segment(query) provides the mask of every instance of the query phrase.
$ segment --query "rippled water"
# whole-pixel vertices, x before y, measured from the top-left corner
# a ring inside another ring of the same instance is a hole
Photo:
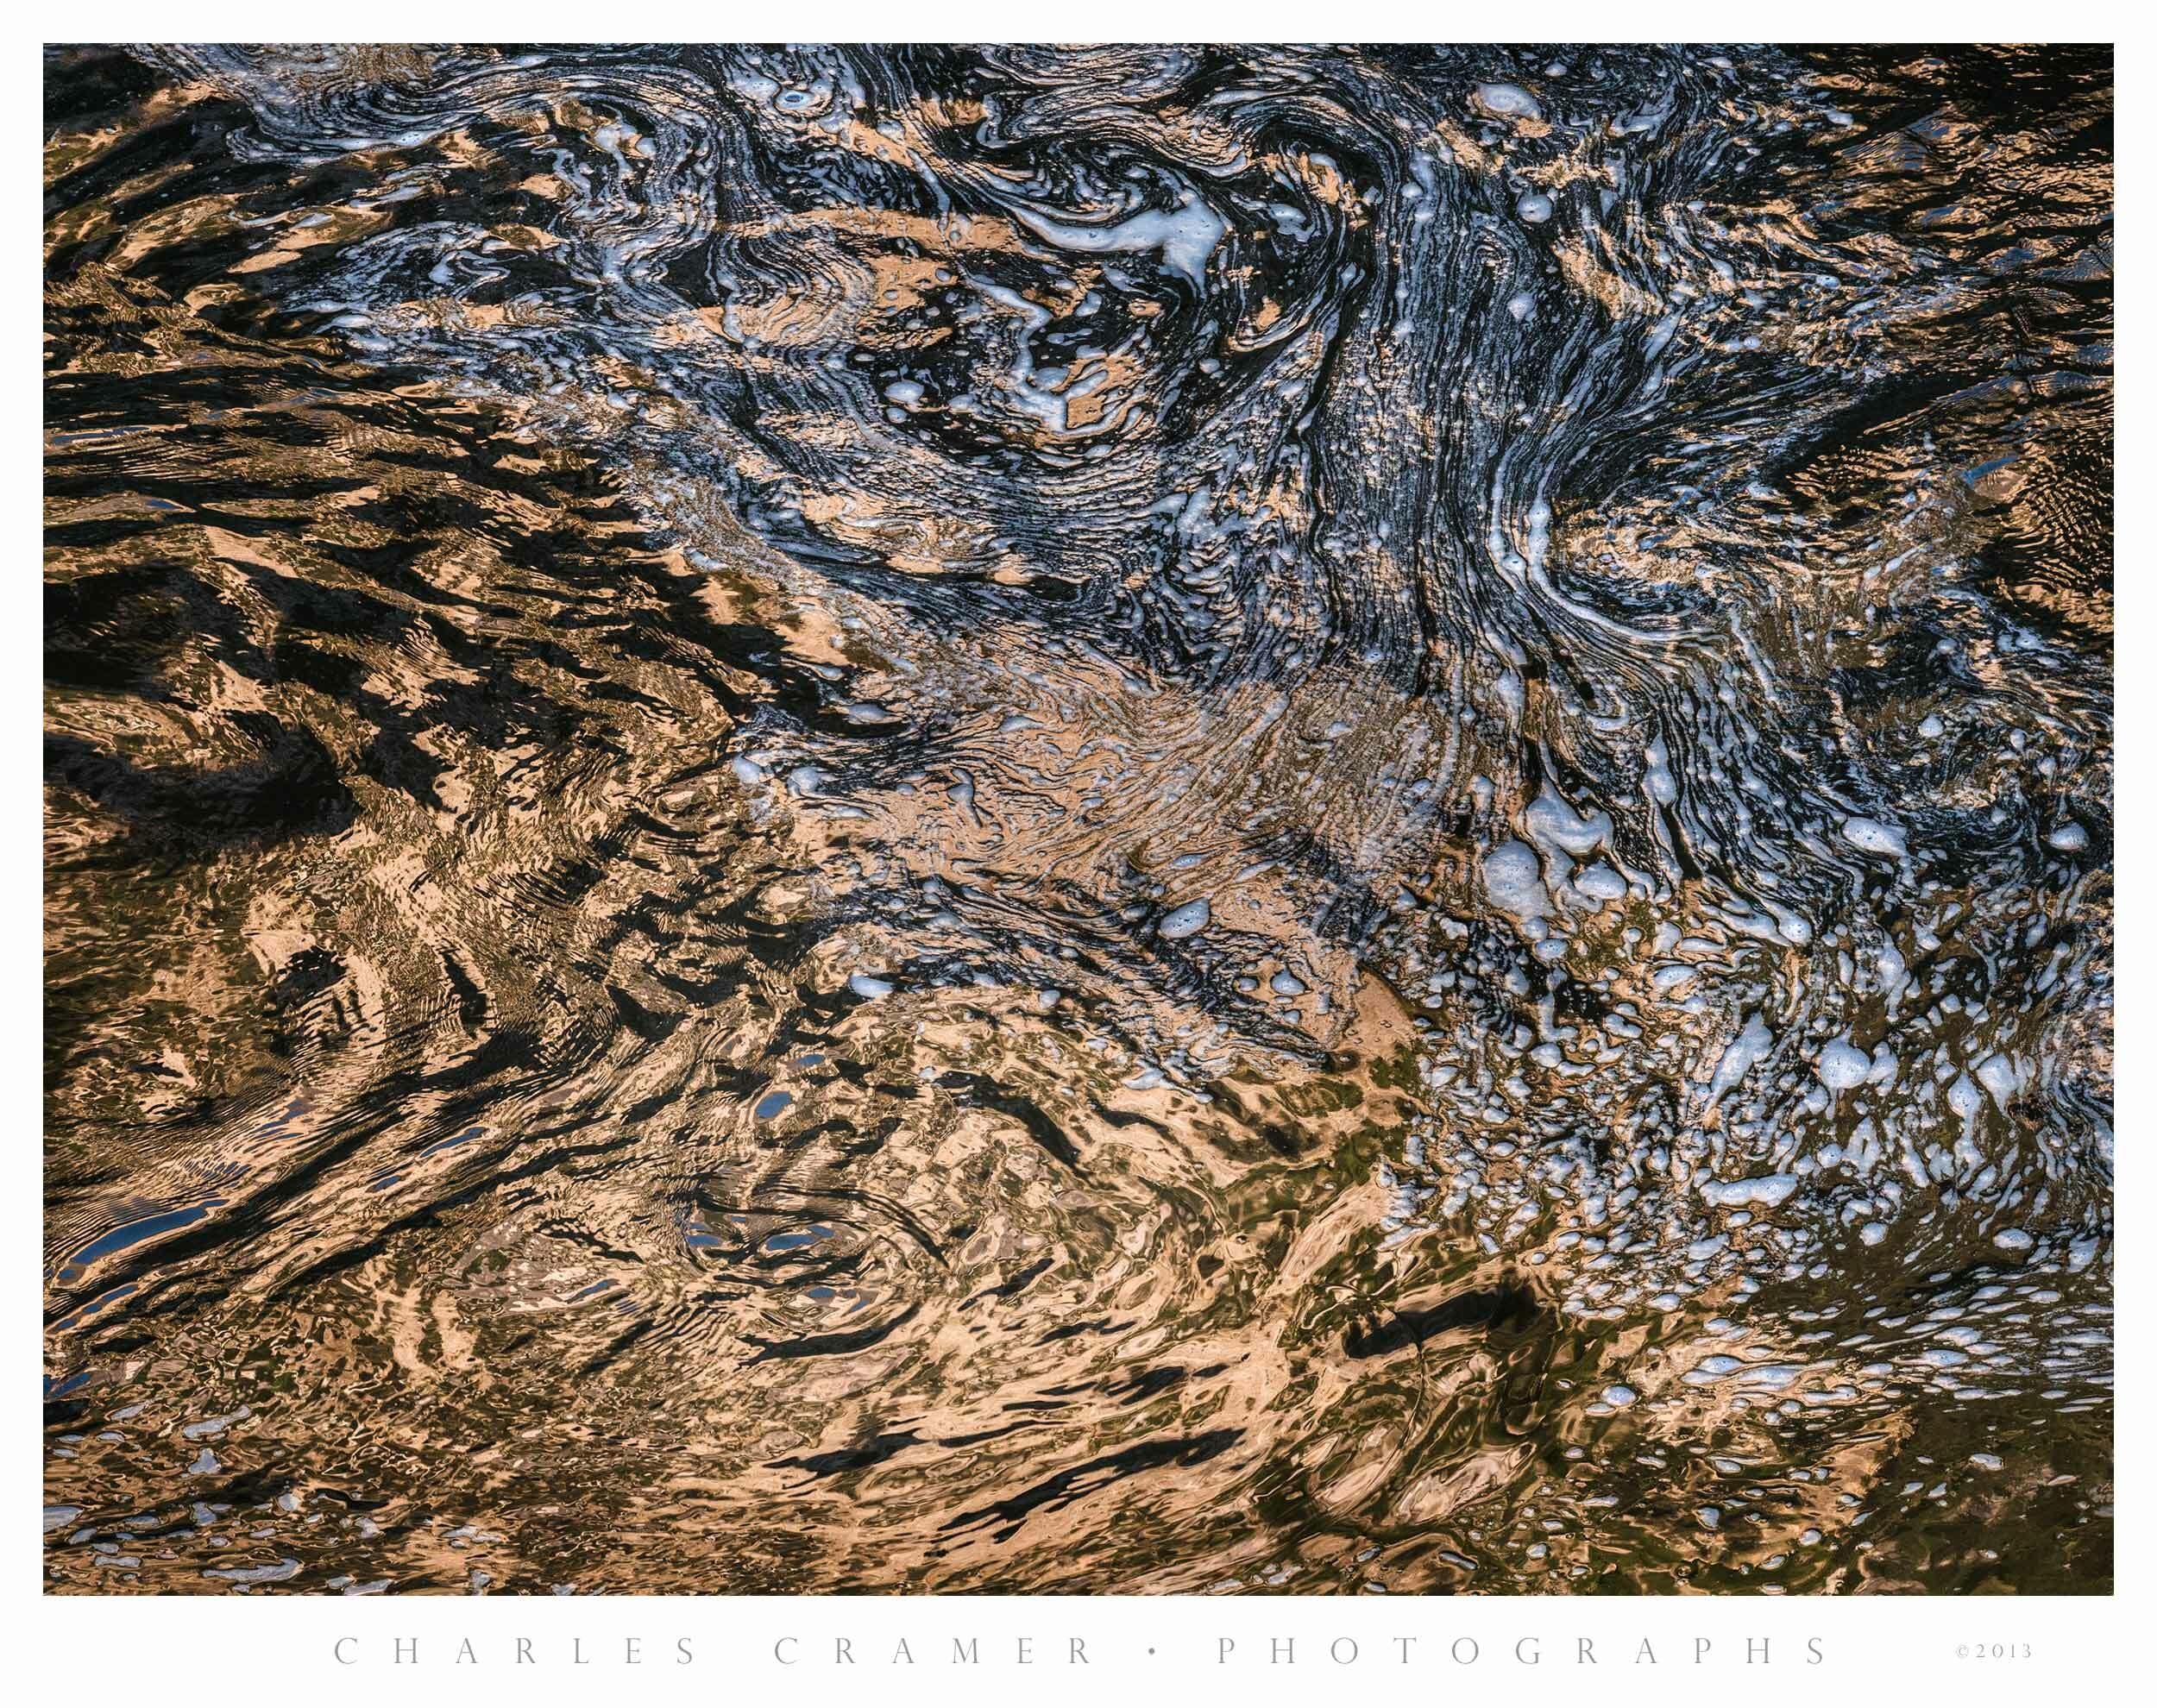
[[[47,55],[47,1573],[62,1590],[2106,1590],[2111,1582],[2111,66],[2109,50],[56,49]]]

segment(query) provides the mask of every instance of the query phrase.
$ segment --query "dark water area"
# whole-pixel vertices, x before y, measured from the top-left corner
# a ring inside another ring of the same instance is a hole
[[[51,1592],[2102,1592],[2112,1579],[2112,66],[2109,49],[1571,48],[53,48],[46,54],[46,1575]]]

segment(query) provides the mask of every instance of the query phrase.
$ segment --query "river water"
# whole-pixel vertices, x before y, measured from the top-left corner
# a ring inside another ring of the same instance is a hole
[[[2111,60],[2109,49],[51,49],[46,57],[46,1576],[64,1592],[2097,1592],[2112,1579]]]

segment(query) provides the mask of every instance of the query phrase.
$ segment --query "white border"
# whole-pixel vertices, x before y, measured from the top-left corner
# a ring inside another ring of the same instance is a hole
[[[2,1648],[26,1699],[131,1698],[186,1704],[289,1687],[332,1702],[373,1700],[387,1689],[422,1699],[575,1700],[651,1691],[903,1704],[1028,1699],[1093,1705],[1104,1687],[1145,1702],[1225,1690],[1257,1703],[1331,1701],[1351,1692],[1417,1702],[1591,1695],[1618,1704],[1728,1696],[1817,1704],[1824,1689],[1876,1701],[1918,1688],[2027,1708],[2033,1692],[2071,1690],[2091,1704],[2129,1699],[2129,1665],[2144,1645],[2129,1608],[2148,1598],[2149,1290],[2136,1239],[2119,1241],[2118,1599],[1504,1598],[1099,1598],[443,1599],[43,1598],[26,1485],[41,1482],[41,1445],[27,1394],[41,1331],[28,1255],[20,1259],[7,1348],[20,1399],[4,1416],[7,1461],[21,1481],[0,1588]],[[40,593],[40,258],[34,254],[42,40],[587,39],[600,18],[587,6],[386,3],[315,17],[267,4],[80,4],[26,17],[0,61],[21,148],[1,179],[16,258],[4,277],[9,326],[7,518],[26,555],[3,582],[9,712],[0,753],[10,831],[0,851],[7,901],[0,1033],[16,1125],[6,1208],[15,1252],[39,1251],[41,1064]],[[1764,12],[1692,3],[1626,8],[1548,3],[1525,15],[1393,4],[1091,4],[1078,16],[951,0],[935,6],[794,5],[776,20],[794,40],[1002,41],[1042,34],[1098,40],[1308,41],[1315,22],[1335,41],[1474,40],[1475,29],[1516,20],[1538,39],[1718,40],[1732,32],[1793,41],[2046,39],[2116,41],[2123,87],[2138,95],[2148,28],[2121,5],[1812,3]],[[2139,1064],[2151,959],[2147,887],[2119,885],[2118,1199],[2122,1233],[2139,1219],[2145,1195],[2148,1097]],[[2151,692],[2133,669],[2120,685],[2116,849],[2128,877],[2152,848]],[[2132,370],[2149,292],[2138,217],[2149,130],[2132,98],[2121,107],[2117,172],[2129,212],[2119,240],[2121,342]],[[605,16],[620,40],[763,39],[776,21],[765,12],[663,3]],[[2120,511],[2117,601],[2122,634],[2153,633],[2139,573],[2150,531],[2139,504]],[[2119,468],[2140,470],[2148,418],[2132,386],[2118,413]],[[1975,1659],[1970,1649],[2030,1646],[2030,1658]],[[952,1642],[978,1639],[979,1665],[954,1665]],[[841,1636],[860,1661],[849,1670],[828,1657]],[[1746,1663],[1747,1638],[1768,1639],[1769,1661]],[[1273,1638],[1293,1639],[1293,1661],[1267,1659]],[[397,1639],[418,1640],[417,1662],[395,1662]],[[1329,1657],[1339,1638],[1358,1644],[1353,1665]],[[1067,1663],[1070,1637],[1086,1643],[1088,1666]],[[1393,1639],[1414,1634],[1413,1660],[1402,1665]],[[1473,1665],[1448,1653],[1462,1639],[1476,1644]],[[532,1642],[533,1664],[516,1664],[518,1637]],[[917,1664],[894,1661],[904,1635]]]
[[[22,33],[29,42],[135,41],[1000,41],[1034,40],[1109,41],[1726,41],[1738,39],[1796,43],[1939,41],[2122,41],[2134,12],[2122,4],[2075,3],[2034,7],[1987,0],[1957,5],[1940,0],[1816,0],[1785,8],[1743,10],[1703,0],[1661,0],[1617,9],[1582,0],[1550,0],[1525,13],[1406,3],[1404,0],[1349,0],[1317,8],[1272,0],[1185,0],[1173,8],[1137,0],[1093,0],[1079,14],[1030,13],[988,0],[936,0],[936,4],[808,0],[775,15],[766,8],[712,6],[652,0],[631,12],[596,13],[588,5],[544,0],[513,4],[381,0],[363,9],[307,18],[266,0],[215,0],[184,6],[95,0],[29,16]],[[1548,27],[1495,35],[1489,26],[1517,20]],[[624,27],[595,36],[592,25],[601,19]]]

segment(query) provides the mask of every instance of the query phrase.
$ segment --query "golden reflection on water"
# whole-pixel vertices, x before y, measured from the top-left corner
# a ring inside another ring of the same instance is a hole
[[[1341,49],[1083,54],[371,49],[47,54],[46,1579],[53,1591],[2098,1592],[2110,1582],[2110,66],[1991,50],[1747,61],[1614,48],[1582,66]],[[1534,117],[1472,91],[1529,84]]]

